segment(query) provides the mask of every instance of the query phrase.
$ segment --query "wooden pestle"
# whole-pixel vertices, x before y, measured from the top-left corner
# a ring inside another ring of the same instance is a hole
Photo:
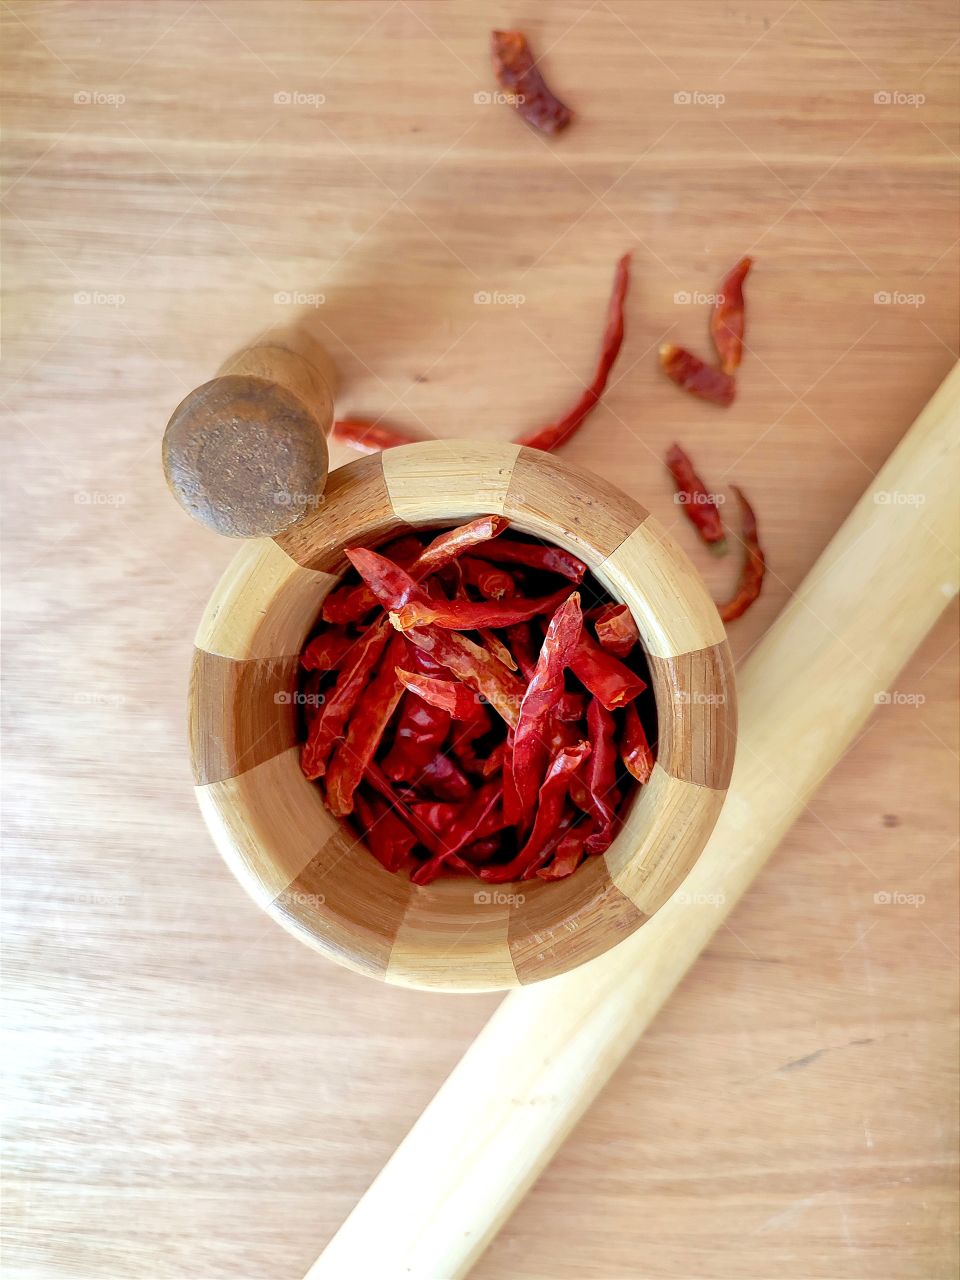
[[[332,425],[336,377],[334,365],[323,347],[298,327],[276,330],[224,362],[216,377],[190,393],[172,413],[163,439],[163,463],[167,481],[175,497],[189,514],[217,532],[234,537],[272,536],[293,524],[322,499],[329,467],[326,437]]]
[[[960,364],[956,365],[751,656],[739,678],[740,728],[737,760],[728,796],[715,830],[684,886],[645,926],[608,953],[562,976],[511,994],[506,998],[314,1265],[306,1280],[455,1280],[466,1275],[749,886],[829,769],[837,763],[874,709],[875,697],[906,662],[956,591],[960,433]]]

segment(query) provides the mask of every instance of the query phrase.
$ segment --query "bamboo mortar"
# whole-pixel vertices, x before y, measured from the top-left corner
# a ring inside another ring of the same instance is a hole
[[[617,947],[574,971],[508,995],[315,1264],[306,1279],[455,1280],[466,1275],[756,876],[830,768],[840,759],[873,709],[875,696],[896,675],[956,592],[960,431],[960,363],[951,371],[746,664],[739,681],[740,727],[737,759],[728,796],[715,830],[684,886],[651,921]],[[923,494],[922,506],[890,497]]]

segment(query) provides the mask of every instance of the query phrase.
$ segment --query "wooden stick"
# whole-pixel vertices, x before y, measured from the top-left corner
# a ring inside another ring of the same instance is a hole
[[[956,365],[751,657],[740,680],[741,726],[735,770],[724,809],[706,849],[682,888],[650,922],[609,953],[569,973],[507,997],[308,1274],[308,1280],[353,1280],[360,1275],[413,1280],[453,1280],[466,1275],[592,1101],[655,1016],[874,709],[875,699],[907,660],[956,591],[960,423],[960,364]]]

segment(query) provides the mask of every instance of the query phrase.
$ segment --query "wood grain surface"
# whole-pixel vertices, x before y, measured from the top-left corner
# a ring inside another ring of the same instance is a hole
[[[265,4],[212,0],[68,4],[2,0],[5,118],[3,369],[6,553],[7,1271],[24,1280],[286,1280],[304,1273],[498,1001],[390,989],[325,963],[257,911],[216,855],[193,799],[184,712],[193,631],[232,548],[186,519],[163,488],[158,444],[170,410],[243,342],[304,310],[344,376],[338,408],[439,436],[508,438],[566,408],[590,374],[615,258],[635,252],[626,343],[605,402],[565,454],[621,486],[682,539],[719,595],[736,569],[703,556],[671,495],[661,456],[679,438],[714,485],[741,484],[757,507],[771,565],[763,598],[729,635],[738,660],[750,650],[952,362],[957,350],[957,9],[945,0],[762,0],[637,2]],[[956,1274],[956,610],[929,637],[752,891],[479,1265],[478,1280],[939,1280]],[[661,339],[706,349],[707,305],[675,298],[711,292],[726,267],[752,250],[749,345],[735,407],[723,412],[681,395],[654,367]],[[578,114],[566,134],[544,141],[492,95],[488,29],[523,25],[553,85]]]

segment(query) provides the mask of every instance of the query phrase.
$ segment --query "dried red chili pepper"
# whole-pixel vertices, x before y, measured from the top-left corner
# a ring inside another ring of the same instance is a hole
[[[476,601],[462,600],[418,599],[412,596],[397,609],[391,609],[390,619],[394,626],[404,631],[433,624],[440,628],[471,630],[512,626],[542,614],[552,614],[568,595],[569,588],[565,587],[551,595],[529,599],[518,597],[499,601],[493,600]]]
[[[495,835],[472,843],[462,851],[462,858],[472,865],[480,865],[489,860],[500,848],[500,841]]]
[[[729,373],[708,364],[685,349],[669,344],[660,346],[659,356],[661,367],[669,378],[680,387],[697,397],[720,406],[729,406],[735,398],[736,388],[735,380]]]
[[[741,539],[746,553],[736,592],[731,599],[718,605],[721,619],[727,623],[741,616],[760,595],[765,572],[765,556],[759,542],[757,522],[752,507],[741,490],[735,486],[731,486],[740,506],[741,518]]]
[[[411,810],[435,832],[442,835],[460,815],[463,805],[446,801],[416,802],[411,805]]]
[[[571,656],[569,664],[571,670],[592,695],[600,700],[606,709],[615,710],[626,704],[646,689],[646,683],[621,661],[598,645],[584,628]]]
[[[395,634],[386,648],[382,667],[359,697],[350,718],[346,736],[333,753],[326,770],[327,807],[337,816],[344,816],[352,811],[354,794],[368,765],[372,760],[384,731],[402,695],[403,687],[396,674],[396,665],[405,652],[406,646],[401,637]]]
[[[550,134],[560,131],[568,125],[573,113],[550,90],[538,69],[524,34],[518,30],[506,31],[495,30],[491,33],[493,65],[499,84],[513,98],[513,104],[527,122],[543,132]]]
[[[336,669],[356,641],[343,632],[327,629],[310,641],[301,656],[301,666],[308,671],[326,671]]]
[[[441,748],[448,737],[451,721],[448,713],[413,696],[403,698],[392,747],[382,761],[385,774],[393,781],[415,781]]]
[[[606,387],[610,371],[619,353],[624,335],[624,304],[629,281],[630,254],[626,254],[617,262],[612,293],[608,306],[608,315],[596,369],[592,380],[569,411],[561,419],[518,438],[520,445],[551,452],[570,439],[599,401]]]
[[[553,881],[565,878],[574,872],[583,860],[586,846],[593,825],[589,822],[584,822],[570,829],[562,837],[550,862],[536,871],[537,877],[546,881]]]
[[[710,332],[720,360],[721,369],[728,374],[733,374],[741,362],[745,327],[745,309],[743,295],[743,284],[752,264],[751,257],[744,257],[734,266],[721,283],[710,321]]]
[[[602,648],[616,657],[625,658],[639,641],[639,631],[628,606],[620,604],[608,604],[597,610],[593,620],[597,638]]]
[[[535,569],[557,573],[575,583],[582,582],[587,566],[573,554],[561,548],[544,544],[519,542],[506,538],[499,538],[484,549],[483,554],[485,558],[501,563],[512,563]]]
[[[497,780],[483,784],[446,833],[439,837],[446,846],[441,852],[414,872],[410,879],[415,883],[423,885],[431,883],[440,873],[445,865],[453,864],[459,870],[475,875],[476,870],[457,856],[460,850],[470,843],[499,803],[500,789]]]
[[[502,662],[459,632],[428,626],[405,633],[408,640],[439,662],[477,693],[482,695],[492,708],[512,727],[516,724],[524,694],[524,684]]]
[[[625,710],[621,740],[621,753],[624,764],[633,777],[642,784],[648,782],[653,771],[655,760],[638,712],[634,703],[629,703]]]
[[[687,517],[697,530],[701,538],[711,549],[719,554],[725,554],[727,549],[721,517],[715,498],[695,470],[690,458],[678,444],[673,443],[666,456],[666,464],[674,481],[678,499]]]
[[[512,756],[513,778],[520,805],[520,820],[525,823],[531,815],[537,800],[537,793],[543,779],[546,753],[545,739],[552,714],[564,692],[564,671],[569,663],[582,631],[582,618],[579,593],[574,592],[555,612],[549,623],[537,663],[524,692],[515,729]]]
[[[533,874],[549,853],[548,842],[557,829],[568,792],[570,778],[590,754],[590,743],[584,740],[572,747],[564,749],[554,758],[538,791],[533,827],[527,840],[515,857],[503,866],[482,868],[479,873],[481,879],[491,883],[503,883]]]
[[[516,583],[508,572],[484,561],[465,555],[459,562],[467,584],[476,588],[480,595],[485,599],[494,600],[502,599],[516,594]]]
[[[473,787],[467,776],[453,760],[439,751],[425,767],[417,780],[417,787],[434,795],[440,800],[461,801],[472,795]]]
[[[615,739],[616,727],[613,715],[605,709],[599,699],[593,698],[587,712],[588,734],[592,749],[587,765],[588,801],[595,825],[586,846],[590,853],[601,853],[608,847],[612,839],[615,816],[613,805],[613,795],[616,785],[617,748]]]
[[[355,419],[334,421],[331,434],[333,439],[364,453],[372,453],[424,440],[423,436],[405,434],[381,422]]]
[[[478,633],[485,648],[511,671],[518,671],[518,665],[506,645],[501,641],[494,630],[487,628],[478,628]]]
[[[418,837],[388,805],[378,795],[367,799],[360,791],[354,796],[354,812],[365,844],[388,872],[396,873],[406,865]]]
[[[386,801],[391,810],[415,832],[418,842],[434,855],[441,853],[441,843],[436,834],[417,816],[397,793],[390,781],[375,762],[370,762],[364,774],[365,781]]]
[[[335,742],[340,736],[355,705],[386,645],[391,633],[384,618],[368,630],[356,643],[356,658],[340,672],[333,690],[328,695],[322,712],[313,719],[301,755],[301,768],[306,778],[315,779],[324,774],[328,758]]]
[[[476,694],[461,682],[428,676],[398,668],[397,675],[405,687],[433,706],[447,711],[454,720],[466,721],[484,718],[484,712]]]

